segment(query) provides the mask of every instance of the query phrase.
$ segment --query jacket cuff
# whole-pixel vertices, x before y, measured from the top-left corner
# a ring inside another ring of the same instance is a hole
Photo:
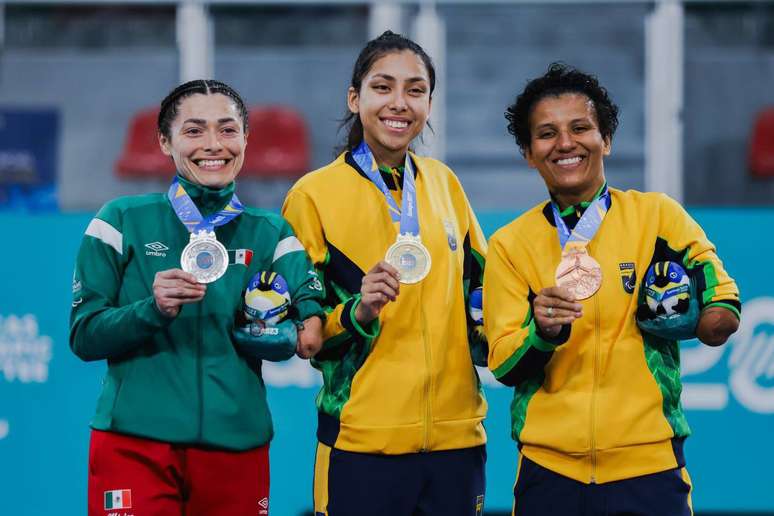
[[[736,317],[739,321],[741,319],[740,315],[740,311],[737,307],[732,304],[722,301],[718,301],[707,304],[702,310],[702,312],[708,308],[713,307],[721,307],[726,309],[732,312]]]
[[[136,312],[139,320],[149,329],[153,330],[157,330],[165,328],[175,320],[175,318],[169,317],[160,312],[156,304],[153,295],[138,303]]]
[[[359,336],[366,339],[374,339],[380,334],[380,326],[378,317],[366,325],[364,329],[357,321],[355,317],[355,311],[361,299],[361,294],[356,294],[345,303],[341,315],[341,324],[354,336]]]
[[[529,344],[542,351],[554,351],[556,347],[567,342],[571,333],[571,325],[569,324],[562,325],[560,332],[555,337],[550,337],[543,334],[539,325],[537,325],[534,319],[530,323],[530,332],[527,339]]]
[[[298,321],[303,321],[313,316],[317,316],[324,320],[325,314],[321,305],[316,300],[304,300],[293,304],[293,305],[298,316]]]

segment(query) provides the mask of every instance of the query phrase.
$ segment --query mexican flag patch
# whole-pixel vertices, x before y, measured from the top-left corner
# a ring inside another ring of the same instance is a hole
[[[127,509],[132,508],[131,501],[131,490],[127,489],[122,490],[104,491],[104,507],[106,510],[111,509]]]
[[[253,255],[253,251],[249,249],[238,249],[234,250],[228,250],[229,260],[229,264],[238,264],[248,266],[250,265]]]

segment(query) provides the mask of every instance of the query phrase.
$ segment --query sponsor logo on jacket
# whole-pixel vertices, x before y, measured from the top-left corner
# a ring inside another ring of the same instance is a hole
[[[154,241],[156,242],[146,243],[145,246],[147,249],[145,254],[147,256],[166,257],[165,251],[169,250],[169,247],[158,241]]]

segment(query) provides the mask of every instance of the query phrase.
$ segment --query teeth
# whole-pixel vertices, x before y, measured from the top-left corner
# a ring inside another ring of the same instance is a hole
[[[575,164],[580,162],[582,158],[579,156],[575,156],[577,157],[561,159],[557,161],[557,164],[562,166]]]
[[[222,160],[200,160],[197,164],[201,167],[219,167],[225,165],[226,161],[221,159]]]
[[[400,128],[398,129],[404,128],[408,126],[408,122],[404,121],[386,120],[385,119],[385,124],[393,128]]]

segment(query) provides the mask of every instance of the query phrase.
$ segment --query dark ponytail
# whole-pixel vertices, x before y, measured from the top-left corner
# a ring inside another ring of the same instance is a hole
[[[361,51],[355,63],[351,80],[350,86],[359,92],[362,84],[363,79],[377,60],[392,52],[411,51],[421,58],[428,72],[430,84],[431,97],[435,87],[435,70],[431,59],[421,46],[410,39],[388,30],[378,37],[368,42]],[[340,128],[347,128],[347,137],[346,141],[339,151],[355,149],[363,141],[363,127],[359,115],[348,111],[341,124]]]

